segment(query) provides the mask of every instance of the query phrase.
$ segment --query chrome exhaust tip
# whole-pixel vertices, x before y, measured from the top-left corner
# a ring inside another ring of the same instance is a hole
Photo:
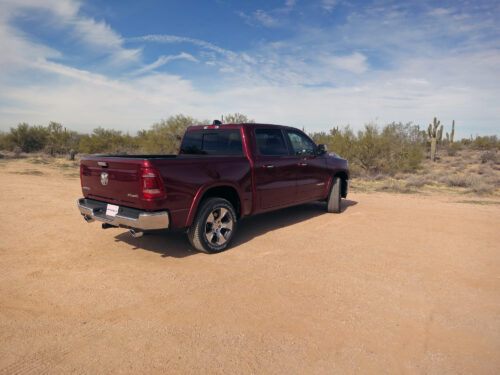
[[[91,223],[95,220],[93,218],[87,215],[84,215],[84,218],[87,223]]]
[[[130,229],[130,233],[133,238],[139,238],[143,236],[144,232],[137,230],[134,229]]]

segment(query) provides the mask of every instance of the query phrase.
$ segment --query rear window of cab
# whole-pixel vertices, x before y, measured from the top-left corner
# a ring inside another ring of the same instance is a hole
[[[183,154],[220,155],[242,155],[243,153],[241,137],[241,133],[239,129],[205,129],[201,130],[192,130],[185,133],[181,146],[180,153]]]

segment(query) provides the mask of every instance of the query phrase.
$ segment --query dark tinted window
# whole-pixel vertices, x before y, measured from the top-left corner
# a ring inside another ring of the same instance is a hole
[[[288,155],[288,151],[281,129],[255,129],[255,133],[257,146],[258,150],[261,155],[272,156],[277,156]]]
[[[180,154],[196,154],[219,155],[242,155],[242,146],[240,130],[238,129],[215,129],[213,130],[195,130],[186,132],[182,144]]]
[[[295,155],[305,155],[309,156],[314,155],[316,146],[310,139],[303,134],[291,131],[287,131],[287,133]]]

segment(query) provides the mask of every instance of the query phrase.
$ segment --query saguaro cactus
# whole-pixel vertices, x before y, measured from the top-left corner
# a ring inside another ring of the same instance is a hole
[[[433,124],[429,124],[428,131],[428,136],[430,140],[431,144],[431,161],[435,162],[435,157],[437,149],[437,141],[441,141],[443,132],[443,125],[440,125],[440,121],[435,117],[434,118]]]
[[[449,143],[452,144],[454,139],[455,126],[455,122],[453,119],[452,123],[452,127],[451,134],[446,133],[446,138]]]

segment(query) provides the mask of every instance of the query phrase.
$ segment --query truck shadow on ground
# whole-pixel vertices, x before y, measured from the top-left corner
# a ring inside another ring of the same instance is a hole
[[[326,211],[326,203],[322,202],[313,202],[306,204],[300,205],[245,218],[239,223],[237,232],[232,242],[231,247],[237,246],[245,243],[268,232],[299,223],[312,218],[322,215],[329,215]],[[163,257],[170,257],[181,258],[193,255],[198,254],[191,246],[184,231],[156,231],[145,234],[142,238],[133,238],[128,232],[124,232],[114,237],[117,242],[123,242],[129,245],[132,250],[143,250],[155,252],[159,254]],[[357,201],[347,200],[342,200],[342,212],[357,204]]]

